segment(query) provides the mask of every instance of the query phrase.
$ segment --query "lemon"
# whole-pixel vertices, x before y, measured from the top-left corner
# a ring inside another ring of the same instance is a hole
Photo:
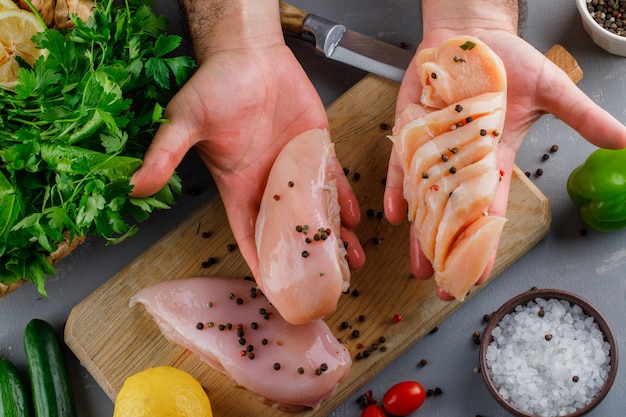
[[[12,9],[7,3],[13,3],[9,0],[5,4],[5,0],[0,6],[0,87],[9,88],[13,88],[17,83],[19,64],[16,58],[18,56],[22,58],[25,62],[32,66],[38,57],[47,52],[37,48],[31,39],[36,33],[45,30],[44,24],[40,22],[34,14],[28,11],[20,9]]]
[[[166,366],[161,366],[146,369],[130,376],[126,379],[116,398],[113,417],[212,417],[212,412],[208,396],[198,381],[190,374],[177,368]]]
[[[14,9],[14,10],[19,8],[16,3],[12,0],[0,0],[0,10],[10,9]]]

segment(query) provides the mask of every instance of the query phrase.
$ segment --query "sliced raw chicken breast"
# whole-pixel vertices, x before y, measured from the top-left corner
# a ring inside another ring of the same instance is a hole
[[[506,219],[488,215],[487,210],[495,197],[500,179],[496,158],[497,146],[503,129],[506,110],[506,74],[501,60],[492,50],[476,38],[464,36],[452,38],[437,47],[420,51],[415,61],[423,87],[421,103],[411,105],[398,115],[391,138],[404,171],[403,191],[409,207],[408,218],[416,229],[421,250],[432,265],[436,282],[441,288],[459,300],[463,300],[470,288],[480,279],[498,243]]]
[[[340,210],[334,173],[331,160],[335,156],[334,147],[326,130],[311,130],[300,135],[288,143],[278,156],[271,170],[262,200],[256,225],[256,242],[259,258],[259,269],[257,283],[285,320],[293,324],[301,324],[331,315],[335,310],[342,292],[349,288],[350,274],[345,249],[340,237]]]
[[[253,282],[241,279],[218,277],[195,277],[161,282],[137,292],[130,300],[130,307],[142,304],[158,325],[163,335],[169,340],[191,351],[210,366],[228,376],[234,384],[255,393],[262,400],[287,411],[298,411],[309,407],[315,409],[325,400],[332,396],[341,381],[345,379],[351,367],[351,359],[348,351],[335,337],[323,320],[315,320],[303,325],[293,325],[286,322]]]

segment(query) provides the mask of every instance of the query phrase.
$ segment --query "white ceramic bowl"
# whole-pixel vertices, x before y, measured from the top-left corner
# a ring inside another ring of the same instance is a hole
[[[587,7],[587,0],[576,0],[577,7],[582,20],[583,27],[593,41],[596,44],[612,54],[626,57],[626,37],[617,35],[605,29],[594,20]]]

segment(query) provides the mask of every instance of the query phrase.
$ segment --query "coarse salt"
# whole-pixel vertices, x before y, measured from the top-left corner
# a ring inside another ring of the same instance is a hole
[[[487,348],[486,360],[493,383],[502,397],[514,407],[529,414],[546,417],[567,415],[587,405],[599,392],[607,380],[610,366],[610,347],[594,319],[586,315],[579,306],[563,300],[537,298],[523,306],[517,306],[514,312],[507,314],[492,331],[493,340]]]

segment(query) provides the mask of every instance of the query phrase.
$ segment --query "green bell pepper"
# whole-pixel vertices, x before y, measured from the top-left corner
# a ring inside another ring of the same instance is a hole
[[[611,150],[600,148],[592,153],[583,164],[572,171],[567,182],[567,191],[572,201],[580,207],[580,213],[583,220],[589,227],[599,231],[614,231],[626,227],[626,149],[616,150]]]

